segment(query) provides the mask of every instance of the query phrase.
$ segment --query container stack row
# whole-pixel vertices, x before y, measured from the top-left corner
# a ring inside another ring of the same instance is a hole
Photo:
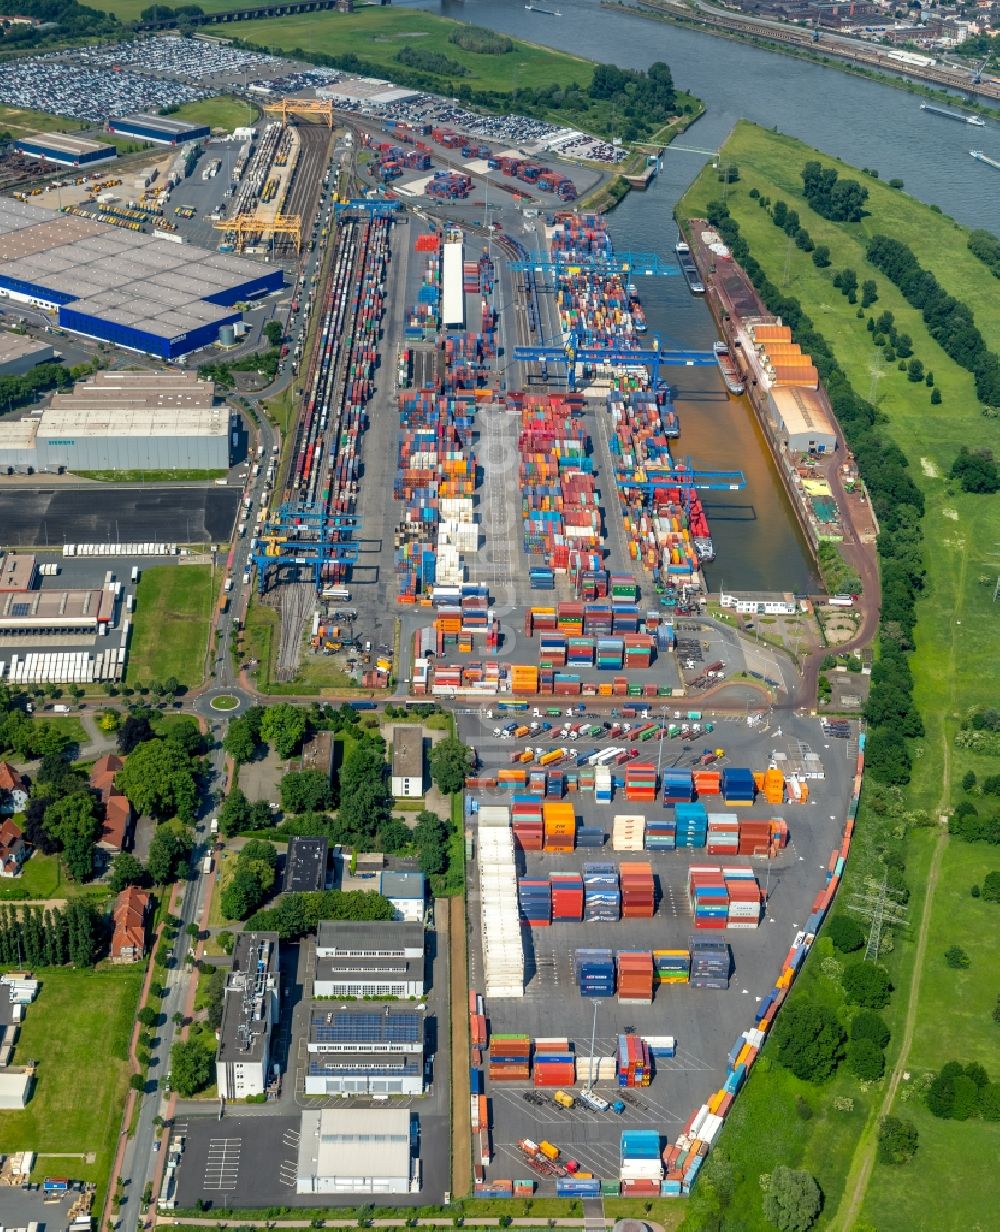
[[[490,1043],[488,1075],[491,1082],[527,1082],[530,1077],[531,1055],[531,1041],[528,1035],[503,1033],[492,1035]]]
[[[723,929],[729,927],[756,927],[760,921],[762,905],[762,894],[752,870],[741,868],[724,869],[712,866],[697,866],[690,869],[688,875],[688,895],[696,929]]]
[[[479,881],[484,972],[487,997],[519,998],[524,996],[524,952],[519,913],[515,853],[508,809],[496,807],[489,812],[481,810],[479,815],[478,838]]]

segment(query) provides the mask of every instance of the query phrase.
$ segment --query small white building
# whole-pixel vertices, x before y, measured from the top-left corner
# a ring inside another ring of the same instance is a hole
[[[298,1153],[296,1191],[300,1194],[396,1194],[411,1192],[411,1179],[416,1173],[412,1152],[411,1113],[406,1109],[384,1108],[329,1108],[318,1111],[307,1111],[302,1113]]]
[[[20,1110],[26,1106],[30,1097],[33,1078],[31,1072],[25,1069],[5,1069],[0,1071],[0,1110]]]
[[[380,878],[379,891],[393,906],[395,920],[422,922],[424,915],[426,896],[426,880],[424,874],[418,871],[382,871]]]
[[[727,593],[720,590],[719,601],[722,608],[727,608],[741,614],[762,615],[793,615],[800,611],[800,603],[792,593],[779,594],[768,592],[751,592]]]
[[[269,1076],[269,1053],[272,1028],[279,1014],[278,936],[274,933],[238,933],[224,997],[216,1062],[216,1080],[220,1097],[234,1099],[263,1094],[267,1088]]]
[[[424,794],[424,769],[423,730],[419,725],[400,725],[395,726],[393,733],[391,787],[393,796],[397,798],[421,798]]]

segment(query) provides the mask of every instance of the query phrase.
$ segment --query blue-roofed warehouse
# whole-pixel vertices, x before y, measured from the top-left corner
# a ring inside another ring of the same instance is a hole
[[[109,131],[115,133],[159,144],[176,145],[205,138],[210,135],[210,128],[206,125],[191,124],[171,117],[140,113],[128,114],[130,115],[109,118],[107,125]]]
[[[240,321],[238,303],[279,290],[283,284],[282,270],[238,257],[108,226],[90,218],[60,214],[26,203],[0,197],[0,297],[58,312],[58,322],[63,328],[134,351],[171,359],[214,344],[223,325]]]
[[[118,156],[114,147],[73,135],[61,133],[37,133],[15,140],[15,148],[24,155],[67,166],[86,166],[111,160]]]

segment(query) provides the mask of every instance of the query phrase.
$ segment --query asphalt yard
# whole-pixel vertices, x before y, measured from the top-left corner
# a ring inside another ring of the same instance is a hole
[[[82,488],[53,486],[34,489],[18,487],[0,493],[0,524],[3,544],[16,547],[58,547],[63,544],[133,542],[225,543],[231,535],[240,498],[239,488],[143,484]]]

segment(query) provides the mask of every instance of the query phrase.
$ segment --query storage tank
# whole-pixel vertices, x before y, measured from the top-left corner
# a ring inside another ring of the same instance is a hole
[[[236,341],[236,337],[234,324],[223,324],[220,328],[219,341],[222,346],[234,346]]]

